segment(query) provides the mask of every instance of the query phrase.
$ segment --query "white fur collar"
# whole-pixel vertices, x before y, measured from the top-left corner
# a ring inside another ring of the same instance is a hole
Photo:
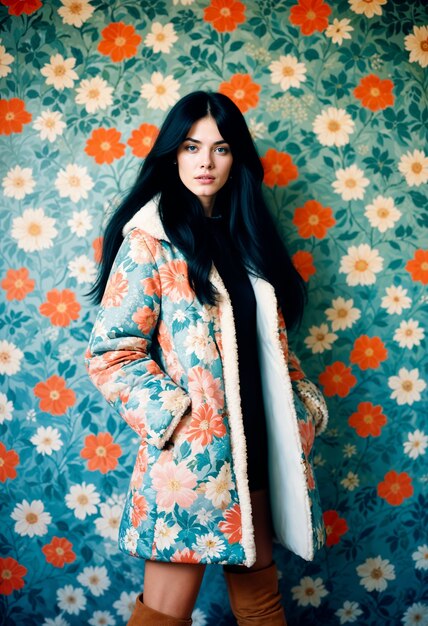
[[[156,195],[146,204],[139,209],[131,219],[123,228],[122,233],[124,237],[134,228],[139,228],[155,238],[170,241],[163,227],[159,214],[159,208],[158,210],[160,196]]]

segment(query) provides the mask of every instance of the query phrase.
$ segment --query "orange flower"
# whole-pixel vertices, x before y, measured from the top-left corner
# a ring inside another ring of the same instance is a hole
[[[301,276],[305,282],[308,282],[310,277],[316,273],[316,269],[313,263],[313,256],[310,252],[306,251],[297,251],[292,257],[292,262],[294,266]]]
[[[315,436],[315,427],[312,421],[307,422],[302,420],[298,420],[299,432],[303,450],[304,456],[308,458],[313,447]]]
[[[66,539],[54,536],[51,542],[42,547],[42,551],[45,556],[47,562],[51,564],[55,567],[62,568],[67,563],[75,562],[76,556],[72,549],[72,543]]]
[[[291,6],[290,17],[290,22],[295,25],[299,26],[303,35],[310,35],[317,31],[322,32],[328,27],[328,18],[331,12],[331,7],[322,1],[324,0],[299,0],[297,5]]]
[[[215,413],[209,404],[204,404],[192,413],[192,417],[186,437],[190,442],[196,440],[204,446],[212,442],[214,436],[220,438],[226,435],[226,428],[221,414]]]
[[[300,237],[307,238],[313,236],[320,240],[326,236],[328,228],[332,227],[336,222],[332,215],[332,209],[329,207],[323,207],[317,200],[308,200],[303,207],[297,208],[294,215],[293,222],[297,227]]]
[[[140,36],[136,34],[134,26],[130,25],[126,25],[122,22],[113,22],[101,31],[102,39],[97,48],[100,53],[110,57],[113,62],[120,62],[126,59],[136,56],[138,46],[142,40]]]
[[[9,100],[0,99],[0,135],[2,134],[9,135],[13,133],[21,133],[23,130],[23,126],[32,120],[32,114],[25,110],[25,102],[22,100],[17,98],[13,98]]]
[[[42,7],[42,2],[39,0],[1,0],[0,4],[9,7],[9,15],[19,16],[23,14],[30,15]]]
[[[222,82],[219,87],[219,92],[229,97],[238,107],[243,114],[245,112],[250,108],[257,106],[259,99],[260,86],[252,81],[250,74],[240,74],[238,73],[233,75],[229,82]]]
[[[395,506],[401,505],[404,499],[411,497],[413,494],[413,487],[411,481],[411,477],[405,471],[399,474],[394,471],[389,471],[385,476],[383,481],[378,484],[377,492],[379,496],[387,501],[390,505]]]
[[[413,281],[419,281],[424,285],[428,284],[428,250],[419,249],[415,251],[414,258],[408,261],[405,268],[411,275]]]
[[[326,545],[330,546],[338,544],[342,535],[346,533],[349,529],[346,520],[338,515],[337,511],[333,510],[328,510],[323,513],[323,518],[325,526],[326,532]]]
[[[3,443],[0,441],[0,482],[4,482],[8,479],[15,479],[17,475],[15,467],[20,461],[19,456],[13,449],[7,450]]]
[[[94,260],[97,264],[101,263],[102,257],[103,237],[101,236],[95,239],[92,243],[92,247],[94,251]]]
[[[14,559],[10,557],[0,558],[0,595],[10,595],[15,590],[21,589],[24,585],[24,581],[21,578],[27,574],[27,569],[21,565]]]
[[[159,268],[159,272],[163,291],[173,302],[177,302],[183,299],[191,301],[193,297],[193,292],[188,283],[187,264],[184,260],[174,260],[164,264]]]
[[[126,144],[120,143],[121,133],[117,130],[113,128],[109,129],[100,128],[94,130],[86,143],[85,151],[89,156],[93,156],[96,163],[100,165],[104,163],[110,164],[116,159],[120,159],[125,153]]]
[[[65,414],[68,408],[74,405],[76,401],[76,397],[74,391],[71,389],[66,387],[66,382],[61,376],[53,375],[44,382],[37,383],[34,388],[34,395],[40,399],[39,406],[40,410],[57,416]]]
[[[394,85],[392,81],[387,79],[382,80],[377,76],[371,73],[370,75],[361,79],[359,84],[354,90],[355,97],[361,101],[362,106],[374,111],[384,109],[394,104],[394,96],[392,92]]]
[[[152,328],[156,325],[157,315],[153,309],[145,305],[146,306],[141,307],[133,314],[132,319],[137,325],[140,331],[144,334],[149,334]]]
[[[348,395],[351,388],[355,385],[357,381],[356,377],[352,373],[350,367],[346,367],[346,365],[339,361],[337,361],[331,365],[326,367],[325,371],[319,376],[319,381],[323,386],[325,395],[329,397],[335,395],[342,397],[344,397]]]
[[[158,135],[159,129],[155,125],[144,123],[142,123],[137,130],[132,131],[131,136],[128,140],[128,144],[132,149],[133,155],[141,158],[145,158],[152,148]]]
[[[132,525],[137,529],[141,522],[147,519],[148,507],[147,501],[145,497],[137,491],[133,493],[132,502]]]
[[[204,9],[204,21],[212,23],[212,27],[219,32],[229,32],[235,30],[237,26],[245,21],[245,17],[244,13],[245,9],[245,5],[238,1],[234,0],[212,0],[210,5]]]
[[[117,307],[121,305],[123,299],[128,293],[129,284],[125,274],[119,271],[118,271],[110,276],[102,300],[102,306],[106,308]]]
[[[184,550],[177,550],[171,557],[171,561],[175,562],[184,563],[188,563],[195,564],[200,563],[201,557],[194,551],[187,548],[182,549]]]
[[[379,405],[376,406],[369,402],[362,402],[358,404],[358,410],[351,415],[348,420],[348,424],[353,428],[354,428],[359,436],[365,438],[369,436],[380,436],[382,427],[387,423],[387,418],[382,412],[382,407]]]
[[[79,455],[88,460],[88,469],[91,471],[100,471],[103,475],[116,468],[118,463],[117,459],[122,455],[121,445],[113,443],[113,437],[107,432],[103,432],[96,435],[92,434],[85,437],[85,446]]]
[[[226,511],[224,515],[225,520],[219,523],[218,525],[221,531],[221,532],[225,534],[227,539],[230,544],[237,543],[242,540],[242,531],[241,512],[239,504],[235,504],[232,508]]]
[[[366,335],[363,335],[355,340],[353,350],[351,351],[350,358],[351,363],[357,364],[362,370],[378,368],[381,362],[387,359],[388,352],[379,336],[370,338]]]
[[[33,289],[34,291],[35,281],[29,278],[29,270],[23,267],[17,270],[11,269],[7,271],[6,277],[2,280],[1,286],[6,292],[6,298],[8,301],[15,300],[22,301]]]
[[[78,318],[81,307],[75,298],[75,294],[71,291],[67,289],[60,291],[53,289],[47,293],[47,301],[41,304],[39,308],[40,313],[44,316],[49,317],[52,325],[65,327]]]
[[[269,149],[266,154],[261,160],[264,170],[264,181],[267,186],[272,187],[276,185],[281,186],[289,185],[287,184],[298,177],[298,170],[290,155],[286,153],[280,152],[274,149]]]

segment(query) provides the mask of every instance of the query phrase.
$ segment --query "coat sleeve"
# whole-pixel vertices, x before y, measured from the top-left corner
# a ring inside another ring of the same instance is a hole
[[[161,285],[157,264],[153,255],[153,246],[148,246],[148,238],[140,231],[134,230],[126,236],[113,265],[102,301],[92,332],[85,360],[89,377],[109,403],[127,422],[142,439],[159,448],[165,445],[192,401],[187,393],[172,380],[156,361],[154,348],[161,303]]]

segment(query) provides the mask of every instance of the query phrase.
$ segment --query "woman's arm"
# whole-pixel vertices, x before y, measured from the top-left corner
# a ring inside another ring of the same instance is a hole
[[[142,438],[159,448],[163,447],[192,401],[186,392],[173,381],[150,355],[160,313],[161,287],[157,265],[142,231],[133,230],[127,235],[115,260],[91,336],[85,360],[88,373],[92,381],[108,401],[137,433]]]

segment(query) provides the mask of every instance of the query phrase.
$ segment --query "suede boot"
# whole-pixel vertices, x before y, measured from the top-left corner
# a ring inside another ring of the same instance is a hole
[[[143,594],[140,594],[137,598],[135,607],[130,619],[127,623],[127,626],[191,626],[192,622],[192,619],[180,619],[169,616],[146,606],[143,602]]]
[[[278,587],[277,569],[275,563],[260,570],[253,571],[249,570],[242,573],[235,573],[224,570],[231,607],[239,626],[286,626],[286,622],[284,610],[281,604],[281,598]]]

